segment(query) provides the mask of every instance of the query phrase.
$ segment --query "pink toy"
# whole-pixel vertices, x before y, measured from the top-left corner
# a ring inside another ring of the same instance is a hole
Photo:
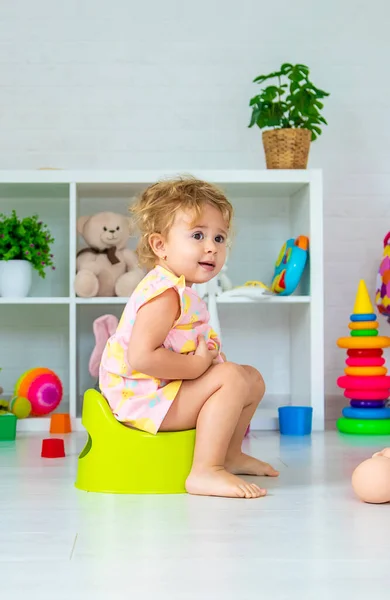
[[[93,329],[95,337],[95,346],[90,358],[89,365],[89,371],[92,377],[98,378],[99,374],[99,366],[104,348],[107,341],[115,331],[118,325],[118,320],[116,316],[108,314],[95,319],[93,323]]]
[[[353,367],[355,366],[359,367],[363,366],[383,366],[385,363],[385,359],[380,357],[351,357],[346,359],[346,364]]]
[[[358,388],[363,389],[378,389],[380,388],[390,390],[390,376],[385,375],[373,376],[352,376],[346,375],[338,378],[337,383],[341,388],[354,389]],[[389,391],[387,391],[386,397],[389,395]]]

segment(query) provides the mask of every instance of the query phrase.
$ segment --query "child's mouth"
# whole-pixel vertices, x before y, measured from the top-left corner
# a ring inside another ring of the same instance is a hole
[[[215,264],[210,262],[199,262],[198,264],[203,268],[208,271],[210,271],[214,270],[215,266]]]

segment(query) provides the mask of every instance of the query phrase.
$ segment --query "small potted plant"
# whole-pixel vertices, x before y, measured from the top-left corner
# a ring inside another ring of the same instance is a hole
[[[272,169],[306,169],[310,147],[310,142],[315,140],[322,133],[321,126],[328,123],[320,112],[324,108],[321,100],[330,94],[314,86],[309,77],[309,67],[299,64],[283,63],[278,71],[256,77],[253,82],[260,84],[271,79],[276,79],[275,84],[267,86],[257,95],[252,98],[249,104],[252,109],[252,114],[249,127],[256,125],[261,129],[269,128],[262,134],[267,168]]]
[[[32,268],[36,269],[40,277],[45,278],[47,268],[55,269],[53,261],[53,256],[50,252],[51,245],[55,241],[47,227],[36,215],[20,219],[17,215],[14,209],[9,217],[0,212],[0,296],[7,297],[26,297],[30,291],[32,276]]]

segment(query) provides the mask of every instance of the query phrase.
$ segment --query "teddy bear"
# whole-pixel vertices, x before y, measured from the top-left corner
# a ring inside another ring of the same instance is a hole
[[[86,298],[98,296],[114,296],[129,297],[145,275],[144,271],[139,267],[136,254],[126,246],[133,231],[134,227],[131,219],[121,214],[110,212],[101,212],[91,216],[80,216],[77,221],[77,231],[85,240],[88,246],[78,251],[76,259],[76,275],[74,283],[74,288],[77,295]]]

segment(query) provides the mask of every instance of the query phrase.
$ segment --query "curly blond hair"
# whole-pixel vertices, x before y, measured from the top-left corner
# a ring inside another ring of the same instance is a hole
[[[132,206],[128,209],[133,215],[140,234],[140,238],[137,248],[137,253],[140,264],[149,269],[154,268],[156,261],[156,257],[149,243],[150,234],[157,233],[167,235],[174,221],[176,213],[179,209],[193,213],[195,221],[199,216],[205,203],[219,209],[226,222],[229,231],[233,215],[233,207],[222,191],[212,184],[192,177],[178,177],[178,178],[159,181],[145,189]]]

